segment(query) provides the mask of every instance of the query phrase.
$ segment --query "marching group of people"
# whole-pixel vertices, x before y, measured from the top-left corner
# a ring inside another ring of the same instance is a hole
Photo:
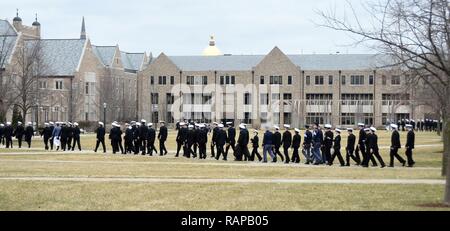
[[[273,163],[280,159],[285,163],[300,163],[300,151],[305,159],[305,164],[319,165],[323,164],[332,165],[337,157],[340,166],[350,166],[351,160],[363,167],[369,167],[369,162],[374,166],[387,167],[379,152],[377,130],[362,123],[358,124],[359,130],[359,136],[357,140],[352,128],[346,129],[348,136],[345,148],[345,159],[341,152],[342,130],[338,128],[332,129],[332,125],[326,124],[323,130],[317,123],[311,126],[306,125],[302,143],[301,129],[295,128],[291,134],[291,126],[286,124],[282,135],[279,126],[264,126],[265,130],[261,142],[259,137],[258,130],[254,130],[251,138],[246,124],[240,124],[238,135],[233,122],[206,124],[200,124],[186,121],[176,123],[177,134],[176,138],[177,148],[175,156],[179,157],[181,150],[184,157],[206,159],[207,151],[208,135],[211,134],[210,153],[212,158],[226,160],[231,150],[235,161],[254,161],[256,157],[261,162],[267,163],[269,155]],[[138,122],[126,123],[124,133],[119,122],[112,122],[109,134],[113,153],[151,155],[158,154],[158,151],[155,146],[156,138],[159,142],[159,155],[167,155],[168,151],[165,146],[168,136],[168,130],[164,121],[160,121],[158,134],[152,124],[142,120]],[[78,123],[62,122],[48,122],[40,133],[42,137],[46,150],[51,150],[74,151],[75,147],[81,151],[80,136],[81,130]],[[418,124],[413,124],[409,121],[405,125],[389,124],[392,131],[391,139],[389,167],[394,167],[394,159],[398,160],[403,166],[413,167],[415,163],[412,156],[415,140],[414,128]],[[25,127],[19,121],[15,130],[9,121],[6,125],[0,124],[0,143],[12,149],[12,138],[16,137],[21,148],[23,136],[30,149],[34,130],[31,122]],[[106,152],[105,138],[106,132],[104,124],[100,121],[96,130],[96,139],[95,152],[102,146],[104,154]],[[399,128],[408,130],[405,148],[406,161],[398,152],[401,147]],[[260,142],[263,151],[262,156],[259,152]],[[251,143],[252,151],[247,148]],[[289,154],[292,148],[292,155]]]
[[[398,128],[405,132],[406,128],[406,124],[407,126],[408,124],[412,126],[414,130],[421,131],[435,132],[439,130],[442,131],[443,125],[443,121],[429,119],[425,119],[414,121],[416,120],[410,119],[400,119],[402,120],[398,120],[396,124]],[[390,126],[389,119],[387,122],[387,126]]]

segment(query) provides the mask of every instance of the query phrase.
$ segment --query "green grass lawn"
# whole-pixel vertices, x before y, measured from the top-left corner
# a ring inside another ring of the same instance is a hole
[[[198,183],[180,183],[162,182],[154,183],[132,182],[101,182],[65,180],[61,181],[37,180],[32,177],[65,178],[107,178],[206,179],[335,179],[358,179],[443,180],[440,169],[442,158],[442,150],[440,138],[433,133],[416,133],[416,145],[425,145],[416,149],[413,154],[417,163],[416,168],[405,168],[396,163],[398,167],[381,169],[377,168],[364,169],[356,166],[346,168],[336,167],[314,167],[299,165],[269,164],[215,161],[211,159],[203,160],[179,158],[174,158],[172,153],[165,157],[155,157],[135,155],[94,154],[92,150],[95,143],[95,135],[86,135],[82,137],[83,152],[47,152],[42,149],[42,141],[37,138],[33,141],[33,149],[0,149],[0,179],[0,206],[0,210],[450,210],[450,209],[431,205],[439,203],[443,197],[444,185],[414,184],[310,184],[262,183],[258,182],[244,183],[220,183],[216,182]],[[387,146],[390,140],[388,132],[379,131],[380,146]],[[168,150],[173,152],[176,147],[174,142],[175,132],[169,134]],[[385,162],[389,161],[388,151],[387,147],[380,149]],[[401,134],[403,145],[406,134]],[[9,177],[26,179],[5,179]],[[343,143],[347,142],[344,134]]]

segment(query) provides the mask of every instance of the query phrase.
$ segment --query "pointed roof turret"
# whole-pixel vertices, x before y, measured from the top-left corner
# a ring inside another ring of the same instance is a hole
[[[84,16],[83,15],[82,22],[81,32],[80,35],[80,39],[86,39],[86,35],[85,22]]]

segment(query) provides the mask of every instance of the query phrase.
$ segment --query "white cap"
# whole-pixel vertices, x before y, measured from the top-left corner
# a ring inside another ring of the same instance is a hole
[[[147,120],[143,119],[142,118],[141,123],[146,123],[146,121]]]
[[[26,124],[31,125],[32,125],[32,122],[29,122]]]
[[[363,123],[358,123],[358,126],[365,126],[365,124]]]
[[[141,123],[140,122],[136,122],[136,126],[141,126]]]
[[[230,125],[234,123],[232,122],[226,122],[226,125]]]
[[[370,131],[371,129],[374,133],[375,132],[378,130],[374,127],[370,127]]]
[[[120,127],[122,126],[118,123],[116,123],[115,125],[116,127]]]
[[[218,123],[217,122],[213,122],[214,125],[218,125]]]
[[[23,123],[19,121],[18,120],[18,124],[21,125]]]
[[[285,129],[286,128],[290,128],[290,125],[286,124],[284,124]]]
[[[259,133],[258,130],[253,130],[255,131],[253,132],[258,134]]]
[[[296,133],[297,132],[300,132],[301,130],[297,128],[295,128]]]
[[[0,124],[0,127],[3,127],[4,125],[5,124]]]
[[[368,128],[365,128],[364,131],[370,131],[372,129]]]
[[[182,126],[186,125],[186,123],[182,122],[180,122],[179,125]]]
[[[279,130],[280,129],[279,126],[275,126],[277,125],[273,126],[276,130]]]
[[[200,129],[201,128],[205,128],[207,126],[204,124],[199,124]]]
[[[194,128],[194,125],[191,124],[187,127],[190,128]]]
[[[239,128],[244,129],[247,127],[243,124],[241,124],[240,123]]]
[[[219,124],[218,126],[219,128],[223,128],[225,126],[223,124]]]
[[[412,128],[413,126],[409,124],[405,125],[406,128]]]
[[[164,123],[165,124],[167,122],[163,121],[159,121],[159,123]]]
[[[152,127],[153,125],[153,123],[148,123],[148,127]]]
[[[333,126],[329,124],[325,124],[325,126],[324,127],[328,129],[331,129],[332,127]]]
[[[6,125],[11,125],[11,122],[7,122]]]
[[[103,126],[105,124],[102,122],[98,122],[98,124]]]
[[[335,132],[341,133],[341,131],[338,127],[337,129],[336,127]]]
[[[50,121],[49,123],[50,125],[54,125],[54,122]]]
[[[391,127],[395,129],[398,129],[398,125],[394,124],[390,124]]]
[[[74,122],[74,125],[76,126],[80,125],[76,122]]]

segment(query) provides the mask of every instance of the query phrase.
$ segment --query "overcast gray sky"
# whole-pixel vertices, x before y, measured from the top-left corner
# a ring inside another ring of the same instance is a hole
[[[356,47],[347,45],[353,41],[348,35],[317,26],[314,22],[321,22],[315,11],[335,8],[342,11],[346,5],[344,0],[225,0],[219,1],[211,0],[103,0],[17,0],[13,1],[2,1],[0,9],[0,18],[5,18],[11,20],[15,16],[16,8],[19,8],[19,13],[25,24],[30,25],[34,20],[34,14],[38,12],[38,19],[42,26],[42,38],[75,38],[79,37],[82,16],[85,16],[88,36],[95,45],[113,45],[118,44],[122,50],[133,52],[139,52],[143,51],[152,52],[155,56],[162,52],[171,55],[198,55],[207,46],[210,34],[215,34],[217,45],[223,53],[236,54],[267,54],[274,46],[278,46],[287,54],[312,53],[334,53],[338,51],[342,53],[368,53],[372,51],[363,46]],[[356,3],[356,10],[360,9],[358,4],[359,0],[349,0]]]

